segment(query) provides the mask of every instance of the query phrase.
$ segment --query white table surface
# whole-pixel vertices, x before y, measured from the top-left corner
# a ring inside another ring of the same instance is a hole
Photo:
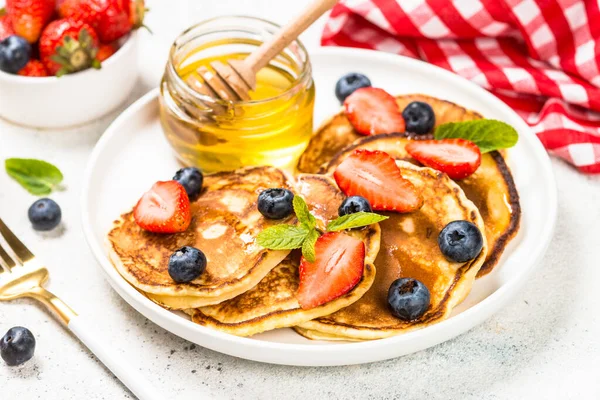
[[[520,295],[506,308],[482,325],[455,339],[425,351],[398,359],[368,365],[328,368],[305,368],[268,365],[238,359],[195,346],[165,331],[138,314],[111,289],[86,244],[81,231],[79,201],[84,167],[95,142],[118,112],[83,127],[56,131],[41,131],[14,126],[0,120],[0,161],[10,157],[29,157],[45,159],[59,166],[64,173],[67,190],[51,195],[62,206],[64,227],[60,232],[41,234],[32,230],[27,218],[27,208],[35,200],[0,170],[0,215],[39,257],[45,260],[51,271],[50,289],[58,294],[81,314],[89,318],[99,334],[154,382],[156,386],[175,399],[198,399],[198,391],[209,392],[212,397],[228,399],[557,399],[596,399],[600,398],[600,244],[600,177],[583,176],[557,159],[553,163],[559,186],[559,219],[554,239],[542,264]],[[0,399],[120,399],[133,397],[99,362],[43,309],[30,300],[0,304],[0,335],[14,325],[25,325],[36,335],[37,347],[34,359],[21,367],[9,368],[0,362]],[[155,36],[142,32],[140,67],[142,77],[132,101],[156,85],[161,74],[169,45],[179,31],[196,21],[218,15],[248,14],[283,23],[308,1],[272,0],[227,0],[211,1],[156,0],[148,2],[152,10],[146,19]],[[318,46],[321,22],[302,36],[308,47]]]

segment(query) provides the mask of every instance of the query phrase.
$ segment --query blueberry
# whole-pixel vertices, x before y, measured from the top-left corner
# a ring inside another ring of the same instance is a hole
[[[388,303],[392,313],[396,317],[406,321],[411,321],[420,318],[426,311],[430,304],[430,293],[426,286],[418,280],[411,278],[401,278],[394,281],[391,285],[388,292]]]
[[[8,73],[15,74],[21,70],[30,60],[31,46],[25,39],[19,36],[13,35],[6,38],[0,42],[0,70]]]
[[[441,251],[448,260],[454,262],[466,262],[473,259],[479,255],[482,249],[484,241],[482,234],[477,226],[470,222],[463,220],[450,222],[441,232],[438,237],[438,243]]]
[[[293,201],[294,195],[290,190],[281,188],[270,188],[261,192],[258,197],[258,209],[263,216],[269,219],[282,219],[290,215],[293,211]]]
[[[369,202],[366,198],[359,196],[350,196],[343,201],[338,210],[339,216],[342,216],[359,212],[372,212],[371,206]]]
[[[405,121],[406,131],[419,134],[425,134],[431,132],[435,124],[435,115],[432,107],[428,104],[423,102],[415,101],[408,104],[402,113],[402,115]]]
[[[35,339],[31,331],[26,328],[17,326],[9,329],[0,341],[0,355],[7,365],[12,366],[17,366],[27,361],[33,357],[36,343]]]
[[[42,198],[33,203],[28,212],[28,216],[35,230],[42,231],[48,231],[53,229],[60,223],[62,215],[61,210],[58,204],[52,200],[47,198]]]
[[[369,78],[362,74],[358,73],[348,73],[339,79],[336,84],[335,90],[335,94],[337,98],[340,102],[344,102],[345,99],[356,90],[360,88],[366,87],[370,87],[371,85]]]
[[[203,174],[198,168],[192,167],[184,168],[177,171],[173,178],[173,179],[181,184],[185,189],[191,202],[197,199],[201,192],[203,183]]]
[[[169,274],[174,281],[178,283],[183,283],[190,282],[198,278],[206,269],[207,261],[205,254],[202,251],[190,246],[184,246],[173,253],[170,257],[168,267]]]

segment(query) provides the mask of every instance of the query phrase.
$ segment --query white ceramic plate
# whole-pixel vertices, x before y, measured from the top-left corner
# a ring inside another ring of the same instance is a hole
[[[367,74],[375,86],[382,87],[394,94],[423,93],[446,99],[475,110],[487,117],[506,121],[519,131],[521,141],[510,152],[510,159],[523,210],[520,232],[507,249],[500,263],[492,273],[476,282],[471,293],[449,319],[421,330],[382,340],[352,343],[310,341],[298,335],[291,329],[282,329],[265,333],[249,338],[241,338],[194,324],[181,314],[168,311],[151,302],[126,282],[113,267],[104,248],[104,238],[115,218],[132,207],[139,198],[155,181],[168,179],[180,167],[163,135],[158,117],[158,90],[149,93],[124,112],[109,128],[98,143],[92,155],[86,172],[82,201],[82,220],[87,240],[114,289],[139,312],[160,326],[194,343],[226,354],[257,361],[280,364],[311,366],[343,365],[379,361],[418,351],[450,339],[478,325],[510,301],[527,280],[545,252],[552,236],[557,210],[556,187],[548,156],[538,140],[521,118],[502,102],[481,88],[449,72],[416,60],[384,53],[356,49],[324,48],[312,53],[312,64],[317,87],[316,124],[340,109],[334,94],[334,85],[338,78],[348,72],[355,71]]]

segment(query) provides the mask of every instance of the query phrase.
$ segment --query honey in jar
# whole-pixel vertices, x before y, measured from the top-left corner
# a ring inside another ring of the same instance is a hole
[[[187,165],[194,165],[206,172],[211,172],[236,169],[244,166],[269,165],[285,168],[291,167],[307,145],[312,133],[315,90],[311,74],[311,68],[306,51],[300,42],[295,41],[256,75],[256,90],[250,92],[250,101],[230,102],[209,97],[193,89],[201,78],[196,70],[201,67],[211,68],[210,63],[217,60],[224,62],[229,59],[245,57],[278,29],[276,25],[259,19],[244,17],[225,17],[206,21],[187,30],[174,43],[161,85],[160,107],[161,121],[166,137],[180,159]]]

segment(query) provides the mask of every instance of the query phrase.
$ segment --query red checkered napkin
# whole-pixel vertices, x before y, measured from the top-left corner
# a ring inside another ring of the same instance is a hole
[[[506,102],[529,124],[547,149],[587,173],[600,173],[600,10],[597,0],[342,0],[333,10],[323,33],[322,44],[357,47],[386,51],[420,59],[452,71],[484,87]]]

